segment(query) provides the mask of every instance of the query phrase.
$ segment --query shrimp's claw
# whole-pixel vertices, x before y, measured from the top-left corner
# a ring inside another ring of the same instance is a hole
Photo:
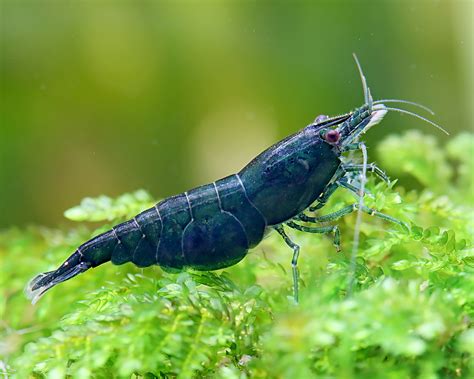
[[[77,251],[57,269],[55,270],[39,274],[30,281],[25,289],[25,295],[34,305],[45,292],[54,286],[71,278],[87,270],[92,267],[90,263],[83,262],[79,253]]]

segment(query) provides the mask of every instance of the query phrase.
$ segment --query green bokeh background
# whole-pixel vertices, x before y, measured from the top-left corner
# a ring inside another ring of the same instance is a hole
[[[79,202],[83,197],[104,194],[112,196],[144,187],[159,199],[235,172],[265,147],[308,124],[319,114],[340,114],[360,105],[363,101],[360,80],[350,53],[357,52],[375,98],[408,98],[430,106],[438,112],[434,119],[454,135],[473,128],[473,1],[307,1],[303,2],[237,1],[63,1],[2,1],[0,19],[1,34],[0,137],[0,226],[33,224],[54,225],[64,222],[63,211]],[[382,124],[367,135],[368,147],[374,147],[383,135],[416,128],[444,139],[442,134],[417,120],[393,113]]]

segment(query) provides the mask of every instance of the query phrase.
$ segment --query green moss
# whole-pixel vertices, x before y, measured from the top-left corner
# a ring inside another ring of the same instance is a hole
[[[335,253],[329,237],[294,232],[294,239],[302,244],[300,304],[294,305],[291,295],[290,251],[277,235],[271,234],[239,264],[221,272],[166,274],[157,267],[141,270],[129,264],[123,266],[103,265],[53,289],[34,307],[28,303],[22,292],[27,281],[38,272],[55,268],[76,246],[97,232],[82,226],[67,230],[54,230],[38,227],[23,230],[9,229],[0,233],[0,313],[1,317],[0,368],[15,377],[132,378],[140,377],[295,378],[311,377],[376,378],[436,377],[468,378],[472,375],[474,336],[474,288],[472,152],[474,136],[467,134],[453,139],[446,148],[441,148],[434,140],[417,132],[409,132],[401,136],[390,136],[378,146],[380,164],[393,176],[413,176],[422,187],[417,190],[408,190],[396,182],[389,186],[370,180],[368,187],[374,196],[366,200],[366,204],[411,224],[410,232],[375,218],[364,215],[353,296],[346,295],[350,272],[349,261],[355,215],[340,220],[343,253]],[[113,200],[105,197],[87,200],[65,213],[67,217],[81,221],[120,221],[149,206],[152,201],[149,195],[141,191]],[[353,201],[346,192],[338,190],[324,209],[326,214]]]

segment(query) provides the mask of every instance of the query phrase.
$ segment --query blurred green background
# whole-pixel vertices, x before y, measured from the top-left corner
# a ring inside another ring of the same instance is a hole
[[[308,1],[304,2],[236,1],[154,1],[1,1],[0,168],[0,227],[37,223],[51,226],[64,223],[63,211],[79,202],[83,197],[104,194],[112,196],[144,187],[159,199],[235,172],[265,147],[308,124],[319,114],[340,114],[360,105],[363,101],[361,85],[351,53],[357,52],[375,98],[408,98],[432,107],[438,113],[434,118],[454,135],[473,126],[473,1]],[[413,118],[394,114],[367,135],[368,146],[373,148],[383,135],[416,128],[446,140],[442,134]]]

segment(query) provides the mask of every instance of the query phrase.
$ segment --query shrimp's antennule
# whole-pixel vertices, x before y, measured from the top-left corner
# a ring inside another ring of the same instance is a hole
[[[356,63],[360,76],[361,81],[362,83],[364,95],[364,103],[368,105],[370,110],[372,108],[373,100],[370,91],[369,87],[367,86],[367,82],[365,77],[361,66],[356,54],[354,53],[353,52],[353,57]]]

